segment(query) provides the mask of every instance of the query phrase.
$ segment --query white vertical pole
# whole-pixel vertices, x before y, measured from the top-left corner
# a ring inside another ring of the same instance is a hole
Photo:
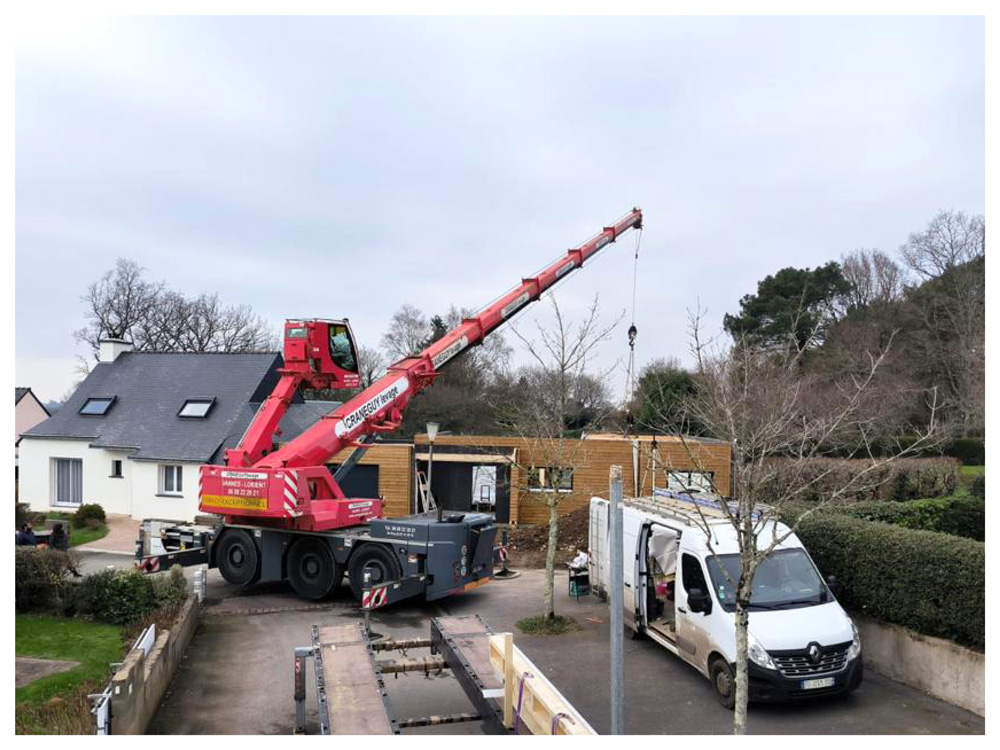
[[[610,572],[609,576],[610,604],[611,722],[611,734],[616,735],[624,734],[624,599],[622,505],[623,490],[622,466],[612,465],[610,469],[610,500],[609,504],[610,546]]]

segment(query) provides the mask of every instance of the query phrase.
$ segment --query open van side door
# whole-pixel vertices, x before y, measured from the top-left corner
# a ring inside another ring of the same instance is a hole
[[[640,516],[623,507],[623,536],[624,620],[627,625],[638,632],[642,626],[637,616],[638,610],[638,602],[644,594],[644,589],[637,585],[638,579],[638,562],[641,548],[639,544],[642,527],[642,520]]]

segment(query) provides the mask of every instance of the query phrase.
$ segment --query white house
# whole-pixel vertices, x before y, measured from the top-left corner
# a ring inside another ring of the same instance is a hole
[[[20,500],[37,510],[74,508],[82,503],[99,503],[108,513],[191,521],[198,512],[199,465],[222,462],[225,449],[237,445],[259,405],[275,385],[282,359],[278,353],[134,353],[128,341],[101,341],[100,361],[58,412],[23,434],[20,445]],[[283,439],[291,439],[336,405],[330,402],[294,402],[281,425]]]

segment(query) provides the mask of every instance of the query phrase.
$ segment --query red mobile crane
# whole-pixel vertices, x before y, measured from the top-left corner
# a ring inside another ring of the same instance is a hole
[[[258,411],[237,447],[225,452],[225,466],[201,466],[199,491],[201,511],[222,516],[222,523],[211,530],[153,520],[144,523],[137,554],[144,570],[158,569],[162,564],[207,562],[217,567],[228,582],[244,585],[258,581],[287,579],[303,598],[321,599],[339,582],[346,568],[355,595],[360,599],[365,572],[381,595],[375,597],[381,604],[423,592],[431,599],[486,581],[492,576],[494,526],[487,514],[452,515],[441,521],[423,515],[384,520],[381,499],[347,498],[326,463],[347,447],[356,447],[354,460],[378,434],[397,429],[409,400],[432,383],[446,364],[484,338],[630,228],[641,228],[642,214],[637,208],[506,293],[422,351],[390,365],[385,375],[324,417],[289,443],[275,448],[278,425],[299,388],[357,388],[360,383],[357,356],[348,320],[287,320],[284,332],[284,360],[278,383]],[[354,466],[350,458],[338,474]]]

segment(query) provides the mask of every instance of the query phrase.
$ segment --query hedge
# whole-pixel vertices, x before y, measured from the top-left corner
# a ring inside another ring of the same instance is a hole
[[[981,541],[985,540],[985,501],[973,497],[950,496],[899,502],[888,501],[855,504],[836,509],[836,512],[870,521],[877,521],[912,529],[939,532]]]
[[[160,610],[170,610],[179,606],[186,598],[187,584],[181,566],[173,566],[168,574],[146,575],[135,569],[107,570],[85,576],[78,584],[67,575],[75,569],[72,556],[62,551],[19,546],[16,550],[15,573],[16,608],[19,612],[40,611],[63,615],[86,614],[104,622],[123,625],[137,622]]]
[[[863,459],[816,458],[804,462],[786,459],[774,459],[771,463],[770,486],[763,491],[773,497],[781,497],[792,487],[808,485],[808,489],[795,500],[800,502],[813,503],[828,500],[834,492],[854,481],[858,485],[838,498],[838,502],[849,503],[883,500],[905,500],[953,495],[957,485],[958,465],[952,458],[904,458],[885,463],[860,480],[853,479],[871,463]]]
[[[73,586],[68,579],[69,574],[75,570],[75,562],[71,554],[63,551],[26,546],[15,548],[15,606],[17,611],[30,611],[34,610],[59,611],[71,606]]]
[[[941,451],[943,455],[955,458],[965,465],[985,465],[985,438],[956,438],[943,445]]]
[[[851,517],[838,513],[818,512],[803,519],[797,532],[823,574],[836,576],[842,587],[838,597],[845,607],[883,621],[898,624],[928,635],[948,638],[981,651],[985,650],[985,545],[980,542],[935,532],[916,530]]]

